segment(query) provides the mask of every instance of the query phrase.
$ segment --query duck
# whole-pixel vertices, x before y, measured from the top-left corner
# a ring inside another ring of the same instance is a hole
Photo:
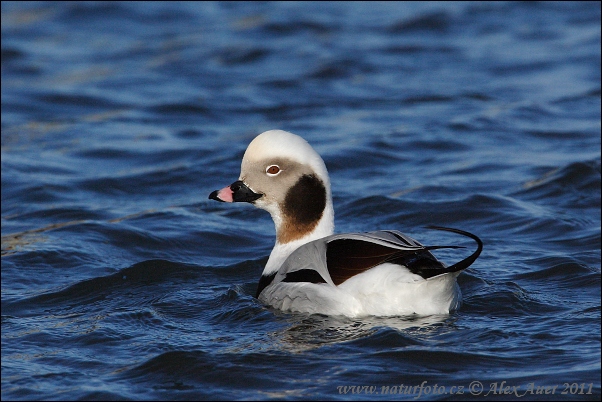
[[[460,246],[425,246],[414,239],[396,230],[380,230],[362,233],[334,233],[334,212],[329,174],[322,158],[306,140],[299,136],[283,130],[270,130],[257,135],[247,147],[242,159],[239,178],[230,185],[210,193],[209,199],[227,203],[249,203],[270,213],[275,226],[276,240],[260,278],[255,296],[261,302],[278,310],[310,314],[339,315],[350,317],[448,314],[461,306],[462,294],[456,278],[478,258],[483,248],[483,243],[476,235],[459,229],[429,225],[429,229],[451,232],[471,238],[477,243],[476,251],[462,260],[449,266],[439,261],[430,251],[445,248],[464,248]]]

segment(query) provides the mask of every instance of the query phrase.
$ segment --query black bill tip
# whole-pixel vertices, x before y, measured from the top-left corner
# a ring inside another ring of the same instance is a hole
[[[211,192],[208,198],[214,200],[221,202],[226,202],[218,197],[219,190],[214,190],[216,191]]]

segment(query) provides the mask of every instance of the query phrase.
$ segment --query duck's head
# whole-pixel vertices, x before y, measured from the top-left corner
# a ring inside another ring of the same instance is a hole
[[[277,238],[277,243],[284,244],[301,239],[310,240],[332,234],[334,227],[334,217],[328,172],[322,158],[303,138],[283,130],[271,130],[258,135],[249,145],[243,157],[239,179],[229,186],[211,193],[208,198],[224,202],[249,202],[269,212],[275,223]]]

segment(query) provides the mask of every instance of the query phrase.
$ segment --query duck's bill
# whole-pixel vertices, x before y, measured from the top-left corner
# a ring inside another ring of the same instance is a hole
[[[215,190],[209,195],[209,199],[211,199],[222,202],[253,202],[263,196],[263,194],[259,194],[252,191],[244,182],[239,180],[224,188],[220,190]]]

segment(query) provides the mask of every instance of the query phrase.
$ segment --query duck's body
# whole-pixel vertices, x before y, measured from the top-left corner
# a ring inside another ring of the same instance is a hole
[[[482,244],[478,237],[460,230],[437,227],[433,229],[452,231],[473,238],[478,244],[478,251],[458,263],[447,268],[428,251],[442,246],[427,247],[396,231],[384,231],[361,233],[334,234],[334,214],[328,174],[322,159],[304,139],[286,131],[273,130],[261,134],[252,141],[244,155],[239,180],[231,185],[211,194],[210,199],[227,202],[250,202],[271,213],[276,229],[276,243],[271,253],[259,283],[256,296],[261,301],[281,310],[355,317],[369,315],[386,316],[412,314],[444,314],[458,308],[461,302],[461,293],[456,281],[457,275],[475,261],[482,249]]]

